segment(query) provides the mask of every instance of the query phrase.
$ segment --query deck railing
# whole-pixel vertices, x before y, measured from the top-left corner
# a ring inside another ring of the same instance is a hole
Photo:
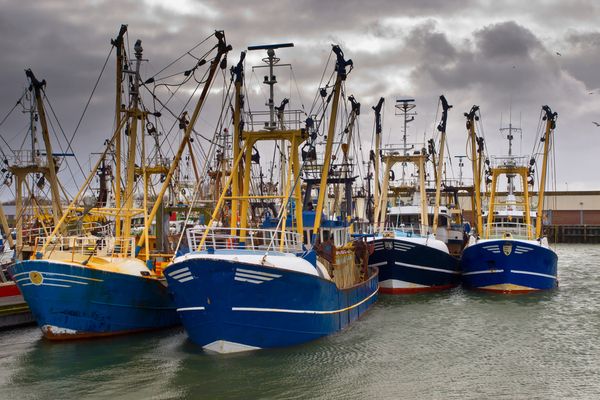
[[[222,227],[214,228],[199,227],[201,228],[192,228],[187,230],[187,238],[189,247],[191,251],[226,249],[241,249],[263,251],[279,251],[287,253],[297,253],[302,251],[302,236],[296,232],[264,229],[240,228],[235,229],[232,235],[232,229]],[[200,246],[202,238],[206,229],[208,230],[205,242]],[[241,241],[241,235],[243,231],[245,234],[244,242]]]
[[[92,236],[66,236],[64,237],[39,237],[36,242],[36,250],[40,249],[46,244],[45,256],[49,256],[55,252],[66,252],[71,254],[71,260],[74,261],[77,255],[89,256],[112,257],[116,256],[123,257],[135,257],[135,238],[98,237]]]
[[[105,237],[113,235],[113,224],[108,224],[102,225],[96,222],[86,222],[77,227],[68,230],[65,236],[71,237],[84,236],[90,234],[100,237]],[[33,243],[36,239],[48,236],[54,229],[53,225],[43,227],[26,227],[22,229],[23,241],[25,243]]]
[[[492,223],[491,225],[486,225],[484,229],[485,237],[491,239],[500,239],[510,237],[517,239],[532,239],[532,236],[535,231],[534,226],[521,223],[505,222],[500,222],[496,223]]]

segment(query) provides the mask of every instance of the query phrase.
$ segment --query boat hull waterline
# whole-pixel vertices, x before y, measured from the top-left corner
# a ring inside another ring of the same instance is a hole
[[[321,277],[287,269],[228,260],[192,258],[173,264],[164,271],[170,287],[174,294],[177,309],[190,339],[207,350],[222,353],[290,346],[310,341],[341,330],[360,317],[376,300],[378,291],[377,269],[371,267],[369,279],[350,288],[341,290],[332,282]]]
[[[17,263],[11,269],[11,273],[20,289],[45,337],[49,339],[61,340],[108,336],[165,328],[181,324],[173,302],[165,285],[158,279],[89,268],[66,262],[39,260],[28,260]]]
[[[548,248],[528,241],[510,240],[485,240],[465,248],[461,260],[461,265],[463,273],[463,283],[466,288],[505,293],[523,293],[558,288],[557,269],[557,262],[558,258],[555,252]]]
[[[397,238],[375,238],[372,243],[374,244],[374,251],[369,258],[369,266],[379,268],[379,278],[380,294],[405,294],[434,291],[449,289],[460,285],[461,280],[458,260],[446,252],[414,241]]]

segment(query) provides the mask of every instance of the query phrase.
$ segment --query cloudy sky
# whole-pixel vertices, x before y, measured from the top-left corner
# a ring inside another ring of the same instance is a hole
[[[47,92],[64,129],[71,136],[108,52],[110,38],[115,37],[121,23],[128,24],[131,46],[136,38],[142,38],[150,71],[155,71],[216,29],[223,29],[234,48],[229,61],[236,60],[240,51],[253,44],[294,42],[296,47],[278,52],[284,61],[293,63],[298,85],[305,103],[310,103],[317,86],[332,43],[339,44],[356,67],[347,80],[347,92],[353,94],[363,106],[360,124],[364,147],[369,149],[373,122],[372,107],[381,95],[386,98],[383,140],[400,141],[400,119],[394,116],[394,99],[408,96],[416,99],[418,114],[408,133],[416,139],[434,130],[439,95],[443,94],[454,107],[450,112],[448,127],[451,155],[465,154],[466,133],[463,114],[475,103],[481,107],[484,132],[490,153],[504,154],[507,147],[498,131],[512,109],[513,124],[523,127],[523,140],[515,143],[527,156],[531,150],[539,121],[541,105],[547,104],[560,114],[556,133],[557,189],[600,189],[599,173],[600,128],[591,123],[600,119],[600,3],[592,0],[556,1],[425,0],[263,1],[145,0],[33,1],[0,0],[0,119],[12,108],[25,86],[24,68],[32,68],[38,76],[48,81]],[[89,112],[73,145],[83,163],[91,151],[99,151],[112,126],[114,86],[110,77],[101,82]],[[0,126],[0,133],[13,146],[20,146],[27,120],[21,115]]]

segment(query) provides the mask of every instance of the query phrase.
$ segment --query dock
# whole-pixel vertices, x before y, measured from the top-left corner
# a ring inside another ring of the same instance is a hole
[[[7,283],[0,283],[0,329],[8,328],[35,323],[33,316],[27,304],[19,292],[14,283],[9,282]]]

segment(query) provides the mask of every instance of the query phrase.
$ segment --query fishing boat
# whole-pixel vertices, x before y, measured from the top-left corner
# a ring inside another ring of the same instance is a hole
[[[292,121],[284,118],[283,108],[274,108],[273,86],[276,82],[273,70],[279,60],[275,55],[275,49],[294,46],[290,43],[250,47],[248,51],[267,50],[266,67],[270,70],[264,81],[270,88],[268,119],[261,130],[243,130],[243,126],[250,126],[257,120],[250,116],[243,124],[240,117],[242,110],[243,65],[244,53],[232,76],[235,84],[233,158],[231,172],[221,193],[211,220],[204,229],[188,230],[187,237],[191,252],[176,258],[164,271],[185,329],[191,340],[208,351],[227,353],[294,345],[316,339],[341,330],[360,317],[377,298],[377,268],[367,268],[366,258],[358,259],[357,252],[359,245],[350,240],[348,227],[343,225],[331,228],[318,244],[315,238],[323,233],[323,211],[341,87],[353,62],[345,60],[342,50],[337,46],[332,47],[336,56],[335,81],[331,94],[324,97],[331,108],[318,202],[314,211],[314,220],[305,222],[311,227],[312,247],[310,251],[303,243],[304,224],[303,220],[299,147],[309,136],[309,128],[290,129]],[[250,195],[250,178],[253,148],[258,142],[279,144],[279,149],[288,149],[281,167],[284,171],[278,195]],[[264,229],[248,226],[250,200],[259,201],[266,198],[280,201],[276,228]],[[218,227],[216,219],[226,199],[230,201],[231,219],[229,227]],[[288,223],[288,214],[294,218]]]
[[[553,133],[556,125],[557,113],[553,112],[550,107],[544,105],[542,115],[546,125],[533,154],[542,154],[541,177],[538,185],[537,202],[537,209],[532,211],[530,187],[534,182],[534,168],[536,161],[533,156],[528,162],[527,157],[515,156],[512,152],[513,129],[508,130],[509,151],[507,156],[493,157],[491,161],[483,161],[481,152],[475,149],[480,141],[475,132],[475,124],[478,107],[474,105],[470,112],[466,114],[472,153],[476,218],[475,225],[461,259],[463,283],[467,288],[506,293],[525,293],[539,290],[552,289],[558,287],[557,270],[558,255],[549,246],[547,237],[543,234],[543,221],[544,199],[549,152],[553,144]],[[486,183],[490,183],[488,209],[483,212],[480,190],[482,165],[490,166],[486,173]],[[507,180],[508,195],[501,202],[498,188],[499,180],[504,176]],[[520,180],[520,193],[516,192],[516,179]]]
[[[441,189],[441,161],[437,163],[436,195],[434,205],[430,206],[427,199],[426,180],[426,165],[428,158],[425,146],[416,144],[409,145],[406,141],[406,124],[410,121],[409,112],[415,107],[411,98],[398,101],[398,106],[404,116],[404,125],[403,146],[387,146],[380,150],[381,116],[383,97],[374,109],[376,120],[375,149],[375,176],[379,175],[379,166],[380,156],[386,167],[380,193],[377,180],[375,186],[374,236],[369,240],[374,246],[374,251],[369,257],[369,265],[380,268],[379,282],[381,294],[403,294],[448,289],[460,285],[460,273],[458,259],[452,256],[445,242],[436,237],[436,232],[443,232],[445,240],[449,238],[448,232],[443,229],[448,227],[447,209],[440,207]],[[403,184],[406,164],[414,165],[417,171],[418,181],[413,186],[400,187],[412,197],[409,203],[388,208],[388,196],[389,182],[393,172],[392,167],[399,163],[403,165]],[[450,107],[442,95],[440,101],[443,108],[442,119],[438,127],[441,135],[440,160],[444,159],[445,136],[447,112]],[[433,214],[433,225],[429,226],[430,214]]]
[[[157,214],[183,152],[190,142],[190,136],[214,77],[220,67],[226,68],[222,61],[230,48],[226,43],[223,32],[215,32],[214,36],[218,42],[206,56],[214,55],[210,62],[194,60],[198,67],[208,63],[208,69],[201,93],[190,119],[182,124],[182,140],[174,157],[165,165],[148,165],[145,150],[145,136],[156,132],[149,118],[158,114],[144,108],[140,95],[140,65],[143,59],[141,41],[137,41],[134,47],[136,60],[128,61],[124,39],[127,28],[122,26],[117,38],[111,42],[117,51],[117,74],[116,129],[82,187],[62,215],[50,235],[38,238],[33,257],[15,264],[9,270],[22,292],[44,336],[50,339],[71,339],[106,336],[136,332],[178,325],[180,321],[160,270],[160,262],[166,255],[153,253],[150,247],[149,230]],[[112,154],[115,160],[115,204],[81,208],[78,204],[94,178]],[[89,214],[109,215],[114,224],[103,232],[72,235],[65,229],[69,216]],[[151,211],[148,205],[150,174],[162,175],[160,188]],[[143,214],[145,226],[138,238],[132,232],[132,218]],[[136,181],[143,185],[143,197],[141,207],[135,205]],[[121,190],[121,153],[127,154],[124,173],[125,187]],[[122,106],[122,83],[127,83],[123,92],[129,94],[128,107]],[[34,82],[36,96],[40,97],[42,87]],[[121,150],[122,143],[126,143],[125,149]],[[123,75],[130,77],[124,81]],[[136,154],[141,147],[141,155]]]

